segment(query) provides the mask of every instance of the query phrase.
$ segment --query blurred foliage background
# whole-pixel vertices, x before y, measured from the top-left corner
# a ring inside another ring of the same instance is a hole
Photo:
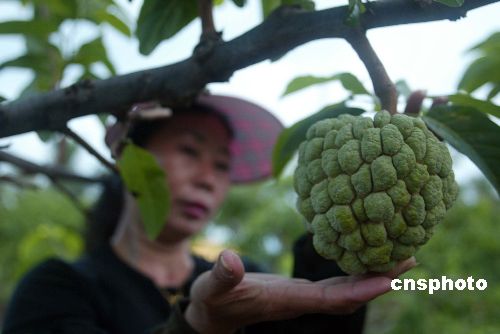
[[[453,279],[472,277],[486,279],[489,287],[484,291],[443,291],[428,295],[426,291],[404,292],[393,292],[371,303],[366,333],[500,333],[499,303],[500,299],[500,245],[497,225],[500,215],[500,200],[483,178],[462,185],[459,199],[428,244],[416,254],[419,266],[403,277],[408,278],[439,278],[444,275]],[[20,92],[20,96],[68,85],[80,79],[106,78],[115,73],[115,68],[108,56],[102,33],[103,26],[111,26],[123,36],[131,36],[129,17],[111,0],[46,1],[18,0],[33,6],[31,21],[10,21],[0,23],[0,34],[21,34],[26,47],[24,54],[0,64],[0,70],[11,67],[24,68],[33,72],[32,81]],[[22,275],[35,264],[51,256],[74,259],[83,251],[82,235],[85,228],[85,217],[80,207],[58,189],[49,186],[43,179],[7,172],[1,176],[20,176],[25,185],[20,188],[7,182],[0,182],[0,328],[3,313],[13,288]],[[234,188],[219,216],[194,242],[195,250],[211,258],[223,247],[231,247],[272,271],[286,274],[291,272],[293,261],[290,250],[295,239],[305,232],[305,226],[295,210],[295,195],[292,189],[290,177],[284,177],[279,181]],[[499,34],[494,34],[488,44],[479,44],[475,49],[482,52],[459,84],[460,93],[449,97],[453,101],[472,106],[487,114],[499,116],[498,106],[474,99],[466,94],[484,86],[488,88],[486,101],[490,102],[499,92]],[[71,170],[75,167],[75,154],[79,148],[62,136],[40,132],[40,138],[54,147],[53,164]],[[95,199],[96,192],[69,184],[64,184],[87,208]],[[138,35],[143,50],[150,51],[166,36],[145,34],[141,38],[140,28]],[[194,17],[190,7],[183,1],[177,0],[177,7],[182,9],[183,19],[173,28],[175,33]],[[139,23],[158,22],[156,10],[140,14]],[[264,17],[276,5],[284,1],[263,1]],[[90,34],[80,41],[73,38],[76,30],[86,30]],[[364,90],[351,89],[352,95],[366,95]],[[344,78],[334,75],[326,80],[335,80]],[[32,183],[37,187],[22,188]],[[246,2],[233,0],[236,4]],[[326,82],[321,78],[316,82]]]
[[[498,302],[500,298],[500,244],[498,240],[498,218],[500,214],[500,202],[489,184],[482,178],[461,186],[461,196],[428,244],[417,253],[418,266],[403,278],[440,278],[444,275],[452,279],[472,277],[486,279],[489,285],[485,291],[439,291],[431,295],[424,291],[394,291],[371,303],[366,333],[500,333],[500,323]],[[0,314],[4,309],[14,285],[24,272],[36,263],[50,256],[57,256],[69,259],[77,257],[83,249],[82,232],[84,228],[84,218],[79,209],[64,195],[52,188],[41,188],[37,190],[21,190],[8,184],[0,184],[0,264]],[[280,181],[233,188],[225,207],[216,220],[194,243],[212,246],[199,249],[210,257],[210,248],[215,252],[224,247],[231,247],[275,272],[290,273],[292,265],[290,251],[294,240],[306,230],[294,207],[295,198],[289,177]]]

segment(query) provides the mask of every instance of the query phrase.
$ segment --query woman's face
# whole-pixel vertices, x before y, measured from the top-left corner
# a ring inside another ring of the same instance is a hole
[[[228,129],[218,117],[213,115],[200,113],[193,114],[187,113],[176,115],[169,120],[163,128],[156,132],[148,142],[146,148],[151,151],[165,171],[171,199],[170,212],[165,227],[158,237],[158,241],[177,241],[188,237],[200,231],[221,206],[230,185],[229,173],[231,160],[229,148],[231,139]]]

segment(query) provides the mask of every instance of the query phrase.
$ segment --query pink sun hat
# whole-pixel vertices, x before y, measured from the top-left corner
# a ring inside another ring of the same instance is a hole
[[[197,100],[198,104],[207,107],[226,118],[234,134],[234,137],[231,145],[232,163],[230,174],[232,182],[237,183],[243,183],[261,180],[267,178],[272,175],[272,154],[274,146],[280,133],[284,128],[282,124],[272,113],[260,106],[252,102],[239,98],[221,95],[201,94]]]
[[[201,93],[196,100],[195,104],[207,108],[219,115],[226,120],[233,134],[230,150],[231,154],[231,163],[230,178],[233,183],[247,183],[266,179],[272,175],[272,155],[273,149],[279,135],[284,128],[282,124],[271,112],[252,102],[239,98],[230,96]],[[154,102],[135,104],[131,110],[132,115],[138,115],[143,119],[163,119],[171,116],[172,110],[160,106]],[[118,122],[107,129],[105,141],[114,156],[118,156],[117,152],[121,150],[121,140],[116,140],[128,131],[123,123]]]

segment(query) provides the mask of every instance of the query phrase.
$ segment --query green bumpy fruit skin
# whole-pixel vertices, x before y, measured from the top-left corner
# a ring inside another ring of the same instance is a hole
[[[435,226],[441,222],[457,197],[458,189],[452,169],[452,160],[446,145],[438,140],[421,119],[401,114],[391,116],[386,110],[376,113],[374,120],[367,117],[344,115],[314,123],[308,130],[305,141],[300,145],[298,164],[294,177],[294,186],[298,195],[297,208],[305,218],[313,235],[313,245],[318,254],[328,259],[335,260],[344,272],[355,275],[370,272],[383,272],[391,270],[398,262],[413,256],[419,247],[426,243],[433,234]]]

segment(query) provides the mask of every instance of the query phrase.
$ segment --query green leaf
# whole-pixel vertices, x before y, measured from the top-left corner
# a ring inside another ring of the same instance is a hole
[[[107,121],[110,115],[109,114],[101,113],[96,115],[100,123],[105,127],[106,127],[107,123]]]
[[[79,2],[82,0],[74,0],[70,1],[64,0],[52,0],[48,1],[40,0],[34,0],[32,1],[35,6],[35,10],[37,18],[46,15],[47,8],[51,16],[57,16],[61,18],[75,18],[77,15]]]
[[[173,36],[198,16],[198,12],[197,1],[173,0],[166,1],[162,0],[144,0],[137,23],[137,29],[136,34],[139,40],[139,50],[141,54],[146,55],[150,54],[156,47],[161,42]]]
[[[459,83],[458,88],[467,92],[472,92],[487,83],[492,82],[496,83],[500,82],[500,58],[491,56],[484,56],[475,60],[467,69]]]
[[[340,73],[338,78],[345,89],[350,91],[355,95],[371,95],[365,88],[361,82],[353,74],[349,73]]]
[[[500,32],[496,32],[491,35],[484,41],[476,45],[469,50],[470,51],[479,51],[483,54],[486,55],[497,56],[500,52]]]
[[[433,0],[436,2],[441,3],[450,7],[459,7],[463,5],[464,1],[465,0]]]
[[[490,100],[494,98],[494,97],[500,93],[500,82],[496,84],[491,88],[491,90],[488,94],[487,99]]]
[[[35,71],[35,76],[30,84],[27,85],[20,94],[19,98],[24,98],[31,95],[42,92],[46,92],[54,89],[56,83],[60,80],[60,76],[54,76],[49,73],[51,72]]]
[[[34,36],[42,38],[47,36],[51,33],[57,31],[58,27],[58,24],[52,21],[7,21],[5,22],[0,22],[0,34],[20,34],[28,36]]]
[[[448,98],[453,104],[462,106],[467,107],[471,107],[477,110],[491,115],[500,118],[500,106],[496,105],[489,101],[480,100],[473,97],[469,95],[461,94],[449,95]]]
[[[127,37],[131,37],[131,31],[129,27],[126,23],[116,16],[108,12],[103,10],[96,13],[96,18],[101,21],[107,23]]]
[[[69,62],[83,65],[84,67],[88,67],[92,64],[102,62],[114,76],[116,72],[113,65],[109,59],[101,35],[95,39],[89,42],[82,45],[75,55]]]
[[[165,173],[151,153],[129,142],[126,146],[118,163],[120,174],[127,188],[136,198],[147,235],[152,239],[156,238],[163,228],[165,224],[169,209],[170,203],[169,193],[167,188],[166,177]]]
[[[343,102],[325,107],[316,113],[296,123],[290,127],[283,130],[279,136],[273,151],[273,176],[277,178],[281,175],[282,171],[293,155],[302,141],[305,139],[305,135],[309,127],[316,122],[323,119],[336,117],[343,114],[361,115],[364,111],[363,109],[346,107]]]
[[[7,100],[6,99],[6,98],[0,95],[0,103],[1,103]]]
[[[303,89],[307,88],[314,85],[320,84],[331,81],[333,79],[326,77],[318,77],[307,75],[309,76],[301,76],[293,79],[287,86],[284,93],[283,92],[282,97]]]
[[[64,62],[58,49],[52,46],[45,49],[45,53],[41,54],[37,53],[27,53],[18,57],[6,61],[0,65],[0,70],[1,70],[7,67],[17,67],[30,69],[35,71],[35,75],[46,75],[47,77],[60,78],[64,66]]]
[[[56,138],[57,133],[52,131],[42,130],[36,132],[37,135],[42,142],[47,143],[51,141],[55,138]]]
[[[437,106],[426,113],[423,117],[430,129],[443,138],[457,150],[470,158],[483,173],[495,188],[498,194],[500,194],[500,170],[497,165],[500,160],[500,127],[489,119],[486,115],[470,107],[454,106]]]
[[[26,54],[15,58],[8,60],[1,64],[0,65],[0,70],[1,70],[8,67],[16,67],[32,69],[40,66],[40,62],[44,60],[40,57],[41,56],[30,54]]]
[[[261,0],[262,14],[263,19],[267,18],[272,11],[273,11],[280,6],[281,6],[282,2],[281,0]]]
[[[359,23],[359,19],[360,15],[364,13],[366,9],[362,1],[363,0],[349,0],[348,15],[346,22],[350,25],[356,25]]]
[[[46,55],[47,49],[52,48],[56,48],[50,42],[48,38],[45,39],[34,36],[28,36],[26,37],[25,38],[25,43],[27,52],[25,53],[30,54],[41,54]]]
[[[339,80],[345,89],[351,91],[353,95],[361,94],[360,95],[366,94],[367,95],[371,95],[365,88],[361,82],[351,73],[343,72],[329,77],[302,76],[294,79],[288,84],[282,97],[302,89],[304,89],[314,85],[320,84],[332,81]]]

